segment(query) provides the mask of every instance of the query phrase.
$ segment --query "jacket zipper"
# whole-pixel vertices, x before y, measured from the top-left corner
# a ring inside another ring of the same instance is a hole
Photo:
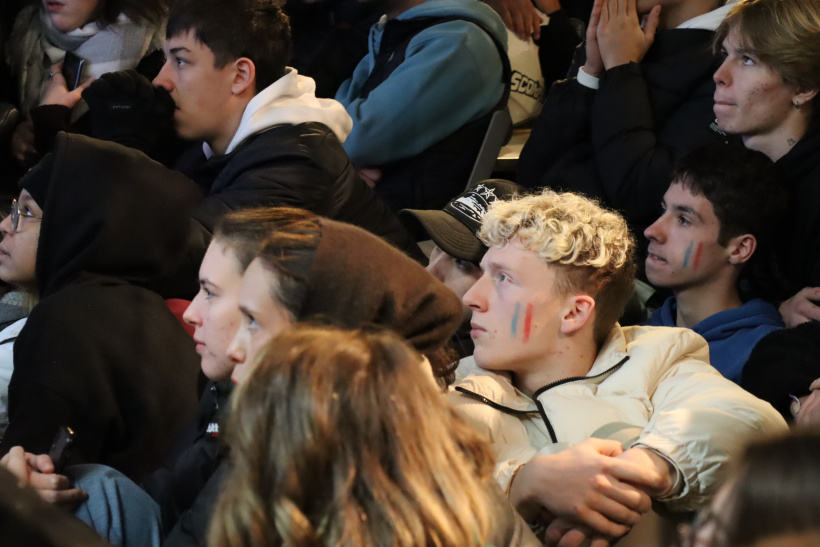
[[[554,429],[541,403],[538,398],[544,392],[557,386],[572,382],[583,380],[596,379],[612,373],[621,367],[629,358],[628,354],[618,363],[609,369],[594,376],[581,376],[571,377],[556,381],[546,385],[534,392],[532,397],[538,409],[538,411],[548,430],[548,432],[553,443],[558,442]]]
[[[481,395],[462,387],[458,386],[455,389],[469,398],[477,400],[487,405],[496,410],[512,415],[517,416],[524,415],[539,414],[539,409],[527,410],[522,410],[512,409],[504,406]]]

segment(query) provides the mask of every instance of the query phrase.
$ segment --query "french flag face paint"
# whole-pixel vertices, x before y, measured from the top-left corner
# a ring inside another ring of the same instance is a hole
[[[533,303],[527,303],[525,307],[523,307],[525,310],[523,319],[521,315],[522,307],[521,302],[517,302],[515,306],[510,328],[511,338],[516,338],[520,328],[522,327],[522,341],[526,343],[529,341],[532,325],[533,307]]]

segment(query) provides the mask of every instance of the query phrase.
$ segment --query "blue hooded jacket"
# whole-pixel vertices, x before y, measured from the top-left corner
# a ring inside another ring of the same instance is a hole
[[[503,94],[502,67],[497,48],[490,36],[477,26],[467,21],[450,21],[424,30],[410,41],[404,62],[366,98],[361,98],[360,93],[374,66],[386,21],[384,18],[370,29],[369,52],[360,62],[351,78],[342,84],[335,99],[343,104],[354,121],[353,129],[343,145],[354,164],[360,167],[372,167],[415,156],[467,123],[488,113],[498,102]],[[489,6],[474,0],[429,0],[398,15],[398,21],[426,17],[459,16],[478,20],[494,32],[496,38],[506,46],[507,34],[503,21]]]
[[[771,332],[784,327],[779,311],[771,304],[761,299],[752,299],[739,307],[714,314],[691,328],[708,342],[711,364],[725,377],[739,384],[743,367],[748,359],[753,348],[762,337]],[[670,297],[664,302],[663,306],[654,312],[647,323],[651,326],[676,327],[677,303],[675,297]]]

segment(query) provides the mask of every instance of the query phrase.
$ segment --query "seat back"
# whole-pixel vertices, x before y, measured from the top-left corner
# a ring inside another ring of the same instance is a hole
[[[512,132],[512,119],[508,109],[504,108],[493,113],[468,181],[465,190],[471,187],[477,182],[491,178],[493,169],[500,150],[510,139]]]

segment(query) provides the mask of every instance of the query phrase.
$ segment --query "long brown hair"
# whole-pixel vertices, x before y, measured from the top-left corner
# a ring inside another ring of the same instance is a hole
[[[280,335],[265,351],[252,373],[237,391],[226,434],[231,450],[231,471],[213,517],[209,538],[209,547],[334,545],[339,546],[484,546],[490,526],[493,459],[487,443],[449,407],[425,369],[421,356],[394,334],[384,331],[342,329],[304,325]]]

